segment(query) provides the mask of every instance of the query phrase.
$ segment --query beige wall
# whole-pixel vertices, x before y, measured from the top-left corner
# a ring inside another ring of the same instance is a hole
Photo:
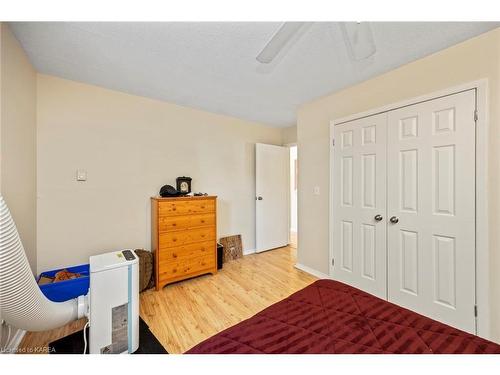
[[[484,78],[489,79],[489,114],[490,118],[489,151],[489,173],[490,245],[490,293],[492,337],[500,342],[500,240],[500,201],[498,192],[500,191],[500,142],[500,28],[492,31],[357,85],[306,104],[301,107],[298,114],[298,137],[300,174],[299,189],[299,245],[298,262],[322,272],[328,273],[329,264],[328,233],[329,211],[329,121],[342,117],[461,84]],[[321,186],[321,196],[313,195],[313,185]]]
[[[283,128],[282,131],[282,141],[283,145],[293,144],[297,142],[297,126],[293,126],[291,127]]]
[[[243,244],[246,250],[254,249],[255,217],[254,144],[258,142],[281,144],[281,130],[228,117],[44,75],[38,75],[38,109],[37,114],[38,136],[38,270],[87,262],[90,255],[121,248],[150,248],[150,196],[156,195],[163,184],[175,185],[175,177],[185,175],[193,178],[193,190],[218,195],[218,235],[242,234]],[[79,167],[88,171],[88,181],[76,182],[76,171]]]
[[[32,270],[36,271],[36,106],[36,73],[22,48],[11,32],[6,24],[1,24],[1,37],[0,50],[1,59],[0,128],[0,191],[8,205],[20,234]]]

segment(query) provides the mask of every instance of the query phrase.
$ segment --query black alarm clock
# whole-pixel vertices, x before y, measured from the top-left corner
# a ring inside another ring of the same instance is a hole
[[[191,191],[191,183],[192,179],[189,177],[183,176],[181,177],[177,177],[176,182],[177,191],[181,194],[184,195],[189,194]]]

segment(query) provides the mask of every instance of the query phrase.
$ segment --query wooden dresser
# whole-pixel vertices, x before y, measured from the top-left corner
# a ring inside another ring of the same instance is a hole
[[[155,280],[156,290],[163,288],[166,284],[204,274],[217,272],[216,232],[216,196],[204,196],[200,197],[185,197],[165,198],[155,197],[151,198],[152,226],[152,246],[155,256]]]

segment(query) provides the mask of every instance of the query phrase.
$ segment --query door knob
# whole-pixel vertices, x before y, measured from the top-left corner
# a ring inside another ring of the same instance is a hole
[[[377,221],[381,221],[383,219],[382,215],[378,214],[373,218]]]
[[[256,199],[260,201],[261,200],[262,200],[264,199],[260,196],[259,195]]]
[[[398,223],[399,222],[399,218],[395,216],[393,216],[390,218],[390,222],[394,224]]]

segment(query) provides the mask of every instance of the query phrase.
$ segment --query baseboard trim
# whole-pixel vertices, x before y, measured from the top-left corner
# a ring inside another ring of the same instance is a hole
[[[331,277],[330,276],[326,274],[309,267],[299,263],[295,263],[295,268],[310,274],[321,279],[331,279]]]
[[[243,251],[243,255],[246,256],[244,255],[248,255],[256,253],[256,249],[247,249]]]

